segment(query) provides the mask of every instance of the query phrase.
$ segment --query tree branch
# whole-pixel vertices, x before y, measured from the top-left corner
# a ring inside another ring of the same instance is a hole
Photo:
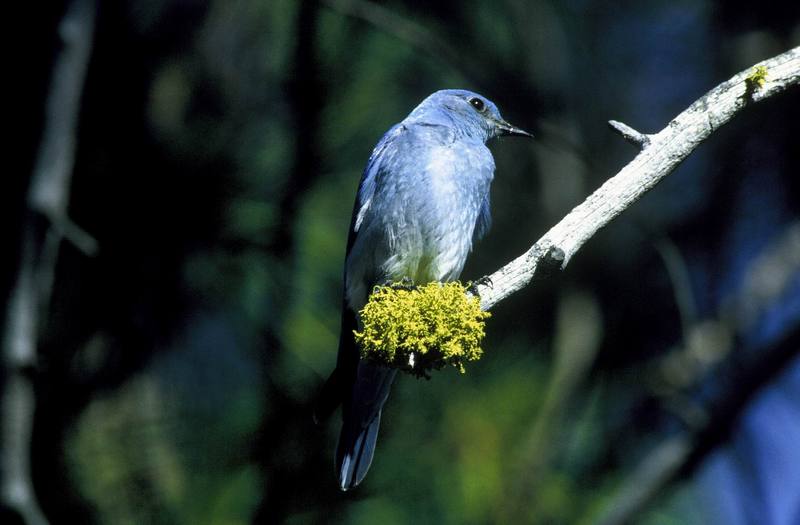
[[[37,501],[31,477],[31,441],[36,403],[34,384],[39,325],[50,299],[58,249],[62,236],[70,239],[83,251],[93,253],[96,249],[96,242],[68,219],[66,213],[73,166],[79,105],[90,54],[94,28],[95,0],[75,0],[68,7],[58,27],[58,32],[62,45],[55,59],[45,111],[44,129],[27,198],[28,208],[24,216],[19,266],[8,301],[0,358],[0,496],[4,516],[15,513],[19,522],[29,525],[45,525],[47,520]]]
[[[623,481],[596,518],[590,522],[599,525],[621,525],[633,522],[637,516],[681,474],[687,475],[700,465],[701,460],[731,432],[733,425],[759,391],[774,380],[785,367],[800,355],[800,329],[796,328],[771,346],[760,348],[739,364],[735,373],[731,373],[717,395],[701,407],[707,418],[701,424],[692,424],[670,436],[654,447],[634,468],[631,475]]]
[[[610,125],[642,150],[633,160],[554,226],[526,252],[490,275],[478,280],[472,290],[480,297],[482,309],[488,310],[508,296],[526,286],[550,262],[557,262],[562,270],[582,246],[603,227],[629,207],[679,165],[692,151],[715,131],[748,105],[766,99],[800,83],[800,46],[760,63],[736,75],[707,93],[674,119],[661,131],[653,135],[644,135],[623,124],[615,123]]]
[[[682,394],[688,399],[697,399],[688,392],[702,389],[709,375],[713,375],[721,386],[707,401],[694,401],[677,414],[683,422],[683,427],[657,445],[640,461],[607,502],[601,514],[592,522],[598,525],[619,525],[631,522],[681,474],[688,475],[716,445],[726,437],[751,400],[799,355],[800,328],[796,325],[774,343],[745,351],[735,346],[755,321],[778,302],[800,270],[800,223],[794,223],[753,261],[737,294],[721,305],[717,318],[705,319],[686,330],[684,348],[673,352],[668,357],[688,380],[679,393],[675,387],[668,387],[672,392],[661,392],[664,407],[680,405],[673,400]],[[708,332],[711,327],[717,327],[700,342],[696,342],[699,332]],[[737,356],[733,365],[721,365],[723,358]],[[730,335],[715,341],[713,332]],[[666,377],[660,377],[665,386],[672,382]]]

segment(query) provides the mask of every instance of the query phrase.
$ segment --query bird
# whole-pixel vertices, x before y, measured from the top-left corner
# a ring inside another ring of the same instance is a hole
[[[361,359],[353,334],[360,326],[358,313],[366,303],[374,286],[391,282],[412,282],[416,284],[451,281],[459,277],[474,241],[481,238],[490,227],[490,186],[494,176],[495,162],[486,144],[490,139],[505,135],[529,137],[533,135],[506,122],[493,102],[481,95],[463,89],[447,89],[434,92],[422,101],[406,118],[389,129],[373,149],[359,183],[349,230],[344,269],[344,287],[339,348],[335,368],[318,395],[314,418],[319,423],[342,405],[342,425],[335,455],[335,466],[340,490],[347,491],[359,485],[364,478],[373,459],[382,411],[397,370]]]

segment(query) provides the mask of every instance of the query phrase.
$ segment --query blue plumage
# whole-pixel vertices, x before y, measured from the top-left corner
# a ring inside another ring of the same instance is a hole
[[[485,144],[489,139],[501,135],[530,135],[504,121],[493,103],[477,94],[463,90],[443,90],[431,94],[401,122],[390,129],[379,141],[372,153],[360,182],[349,235],[345,269],[345,287],[342,328],[337,366],[325,387],[315,417],[323,416],[343,402],[343,425],[336,453],[336,467],[341,490],[351,489],[361,482],[372,460],[383,405],[387,398],[396,370],[360,361],[352,334],[358,323],[357,313],[366,302],[369,292],[376,284],[408,278],[418,284],[457,279],[474,242],[486,232],[490,224],[489,191],[495,168],[493,157]]]

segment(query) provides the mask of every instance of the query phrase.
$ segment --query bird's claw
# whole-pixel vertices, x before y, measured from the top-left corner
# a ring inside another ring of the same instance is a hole
[[[489,288],[493,288],[493,282],[490,275],[486,275],[477,279],[473,284],[473,288],[477,288],[479,286],[485,286]]]
[[[384,282],[384,286],[389,287],[395,289],[407,290],[411,290],[416,289],[416,285],[414,284],[413,280],[407,277],[403,277],[399,282],[394,281],[390,279]]]

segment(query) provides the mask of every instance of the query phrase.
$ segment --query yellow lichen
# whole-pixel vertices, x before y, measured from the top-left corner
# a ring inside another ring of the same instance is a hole
[[[755,67],[749,76],[745,80],[746,85],[748,90],[753,92],[759,88],[763,87],[766,81],[767,75],[767,69],[764,65]]]
[[[465,362],[479,359],[483,353],[480,344],[484,336],[484,322],[491,314],[481,310],[479,298],[466,295],[467,288],[459,282],[440,283],[435,282],[416,287],[400,284],[375,287],[367,303],[360,313],[363,330],[354,332],[362,358],[406,371],[418,376],[428,377],[428,371],[451,365],[463,373]]]

